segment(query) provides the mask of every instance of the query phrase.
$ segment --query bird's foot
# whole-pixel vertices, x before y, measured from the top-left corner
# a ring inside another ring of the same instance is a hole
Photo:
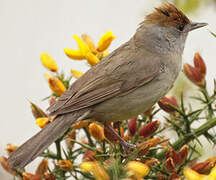
[[[127,143],[126,141],[122,141],[122,143],[120,140],[120,142],[124,148],[125,151],[128,156],[130,154],[132,150],[136,148],[136,145]]]
[[[131,150],[135,148],[137,146],[135,145],[127,143],[120,135],[119,137],[119,135],[113,128],[110,124],[106,123],[105,122],[105,126],[116,138],[117,139],[118,139],[120,144],[123,146],[126,153],[126,154],[130,154]]]

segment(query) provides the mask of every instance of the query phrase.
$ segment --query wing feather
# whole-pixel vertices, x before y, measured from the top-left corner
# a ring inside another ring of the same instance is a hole
[[[122,96],[132,92],[139,87],[144,85],[152,80],[159,74],[160,70],[160,63],[159,58],[153,58],[149,61],[150,60],[144,57],[151,57],[148,52],[144,50],[140,51],[131,41],[129,41],[116,50],[92,68],[87,72],[80,78],[61,96],[57,102],[48,109],[51,115],[55,115],[62,114],[79,110],[102,102],[108,99],[112,98],[116,96]]]
[[[92,91],[84,95],[79,97],[80,98],[72,98],[70,101],[70,103],[66,103],[60,110],[61,110],[61,114],[68,113],[68,112],[72,112],[85,108],[103,101],[112,97],[118,94],[120,90],[121,86],[121,85],[123,83],[119,82],[105,87],[110,88],[109,90],[105,91],[104,88],[97,89],[97,91]]]

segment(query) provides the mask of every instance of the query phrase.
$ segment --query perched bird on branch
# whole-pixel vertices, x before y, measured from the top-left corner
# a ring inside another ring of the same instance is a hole
[[[127,152],[132,146],[123,140],[108,123],[112,121],[122,121],[136,116],[149,108],[163,97],[168,91],[177,77],[181,69],[182,61],[182,55],[188,33],[193,30],[208,25],[205,23],[193,23],[179,10],[172,4],[167,3],[158,8],[152,13],[146,16],[145,20],[142,22],[134,35],[130,40],[122,45],[89,70],[74,83],[71,86],[48,110],[51,116],[55,115],[57,117],[37,134],[31,138],[10,155],[8,162],[13,167],[22,168],[38,156],[52,143],[63,135],[73,123],[89,119],[93,119],[105,125],[119,140]]]

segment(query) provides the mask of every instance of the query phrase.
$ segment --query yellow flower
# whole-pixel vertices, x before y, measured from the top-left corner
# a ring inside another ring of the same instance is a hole
[[[48,81],[49,86],[52,91],[58,95],[60,95],[64,93],[66,91],[66,87],[64,85],[60,80],[55,77],[48,74],[45,74],[45,76]]]
[[[105,57],[110,53],[108,52],[110,51],[106,50],[105,51],[97,53],[96,55],[99,60],[103,59]]]
[[[216,180],[216,165],[211,171],[208,177],[208,180]]]
[[[75,35],[73,36],[74,38],[77,42],[79,49],[79,50],[81,53],[85,58],[91,66],[93,66],[99,62],[100,61],[90,50],[90,49],[86,43],[81,39],[80,39],[78,35]]]
[[[148,166],[147,165],[137,161],[131,161],[127,164],[127,168],[129,171],[129,175],[135,176],[138,179],[144,177],[148,174],[150,170]]]
[[[105,136],[104,135],[104,130],[102,126],[96,123],[91,123],[89,126],[89,131],[92,137],[93,136],[96,140],[100,141],[104,140]]]
[[[74,35],[73,37],[77,42],[79,49],[79,50],[68,49],[64,49],[65,54],[70,58],[77,60],[81,60],[86,59],[91,66],[93,66],[97,64],[101,59],[108,55],[108,53],[109,53],[107,49],[111,43],[115,36],[113,36],[111,31],[107,31],[100,39],[98,45],[97,50],[90,36],[86,34],[82,34],[82,40],[78,35]]]
[[[9,173],[15,176],[17,175],[17,172],[15,170],[11,169],[10,164],[6,161],[9,159],[3,156],[0,156],[0,163],[3,169],[5,170]]]
[[[206,175],[200,174],[193,170],[189,168],[184,169],[183,173],[184,173],[185,178],[188,180],[216,180],[216,166],[213,168],[212,169],[209,175]]]
[[[59,160],[58,163],[59,167],[63,170],[67,171],[71,171],[73,169],[73,165],[71,161],[67,160]]]
[[[80,50],[66,49],[64,49],[65,54],[70,58],[76,60],[81,60],[85,59],[85,57]]]
[[[111,31],[107,31],[100,39],[98,43],[97,50],[97,51],[101,52],[105,50],[109,47],[111,43],[115,38],[116,36],[115,37]]]
[[[40,180],[40,177],[38,175],[26,172],[22,172],[22,176],[23,176],[22,180]]]
[[[75,123],[71,126],[75,129],[80,129],[88,126],[89,122],[87,121],[79,121]]]
[[[81,36],[83,41],[87,44],[90,50],[93,54],[97,54],[97,51],[92,39],[91,38],[90,36],[86,34],[82,34],[82,36]]]
[[[203,180],[206,175],[202,175],[193,170],[189,168],[185,169],[184,168],[184,172],[183,170],[185,178],[188,180]]]
[[[70,130],[67,134],[65,138],[65,142],[68,149],[71,150],[72,150],[72,149],[74,146],[75,142],[74,141],[76,138],[76,133],[75,129],[71,129],[73,130]]]
[[[40,117],[42,118],[38,118],[36,119],[36,123],[40,128],[44,128],[49,122],[49,119],[46,117]]]
[[[80,39],[78,35],[74,35],[73,37],[77,42],[80,52],[84,55],[85,55],[90,52],[90,50],[87,44],[81,39]]]
[[[96,51],[92,50],[93,48],[91,43],[90,47],[90,40],[89,37],[84,36],[83,39],[85,39],[86,42],[83,41],[85,40],[80,39],[78,35],[74,35],[73,37],[77,42],[79,49],[80,50],[64,49],[65,54],[69,57],[73,59],[78,60],[86,59],[91,66],[93,66],[99,62],[100,60],[97,58],[98,57],[91,52],[93,51],[96,53]]]
[[[97,50],[90,36],[86,34],[82,34],[82,40],[78,35],[74,35],[73,37],[77,42],[79,49],[79,50],[68,49],[64,49],[65,54],[70,58],[77,60],[81,60],[86,59],[91,66],[93,66],[97,64],[103,58],[109,54],[107,53],[109,53],[107,49],[111,43],[115,36],[113,36],[111,31],[107,31],[99,40]]]
[[[103,50],[103,58],[107,56],[108,54],[109,56],[109,52],[107,48],[104,52]]]
[[[5,149],[7,152],[9,156],[12,152],[13,152],[19,147],[11,144],[7,144],[7,147]]]
[[[93,162],[87,161],[89,162],[83,162],[79,167],[85,171],[91,173],[92,173],[96,180],[110,180],[109,176],[108,175],[102,166],[97,162]]]
[[[56,63],[52,57],[48,54],[46,53],[44,53],[40,55],[41,57],[41,61],[44,67],[46,67],[48,69],[53,72],[57,72],[58,68],[58,67]]]
[[[75,70],[71,69],[71,73],[73,77],[77,79],[81,77],[83,74],[82,72]]]
[[[81,169],[87,172],[90,172],[94,170],[94,162],[82,162],[84,163],[80,164],[79,168],[80,166],[80,170]]]
[[[95,56],[95,55],[91,53],[87,53],[85,57],[86,57],[86,59],[91,66],[92,66],[96,65],[100,60],[96,57],[98,56]]]

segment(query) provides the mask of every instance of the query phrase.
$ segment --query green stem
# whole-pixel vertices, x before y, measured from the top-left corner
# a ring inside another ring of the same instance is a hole
[[[91,138],[91,136],[89,132],[85,126],[84,128],[83,128],[85,132],[88,139],[89,145],[95,147],[95,146]]]
[[[39,156],[53,159],[58,159],[57,155],[55,153],[51,152],[46,152],[48,153],[43,153]]]
[[[102,143],[103,154],[104,153],[105,155],[106,151],[106,145],[104,140]]]
[[[82,147],[92,151],[97,152],[97,154],[102,154],[102,152],[97,149],[96,148],[89,145],[88,144],[84,144],[75,140],[71,140],[78,144],[82,146]]]
[[[191,126],[189,119],[188,121],[188,117],[186,116],[184,116],[184,118],[186,125],[186,132],[188,133],[192,132],[191,131],[190,124]]]
[[[208,109],[208,118],[212,118],[213,116],[213,112],[211,99],[208,92],[206,88],[205,88],[200,92],[202,92],[205,98]]]
[[[212,103],[211,100],[209,99],[209,96],[207,96],[207,99],[206,99],[207,100],[207,106],[208,106],[208,118],[212,118],[213,117],[213,108],[212,108]],[[207,93],[207,92],[206,92]],[[208,95],[208,94],[207,95]]]
[[[165,176],[169,176],[169,173],[163,170],[162,169],[155,166],[155,167],[152,168],[159,172],[162,172],[160,173],[167,175]]]
[[[188,143],[192,140],[204,134],[210,129],[215,126],[216,126],[216,118],[214,118],[210,120],[205,123],[199,127],[200,128],[195,129],[193,133],[190,133],[186,136],[180,138],[174,143],[173,143],[172,147],[174,147],[174,149],[179,149],[184,145]],[[169,148],[165,149],[161,152],[156,155],[158,159],[162,159],[165,155],[168,150],[168,149]]]
[[[209,117],[212,118],[213,116],[213,112],[212,105],[210,103],[208,106]]]
[[[57,153],[57,157],[60,161],[61,158],[62,160],[61,149],[60,141],[61,143],[60,139],[59,139],[55,141],[56,149]]]

